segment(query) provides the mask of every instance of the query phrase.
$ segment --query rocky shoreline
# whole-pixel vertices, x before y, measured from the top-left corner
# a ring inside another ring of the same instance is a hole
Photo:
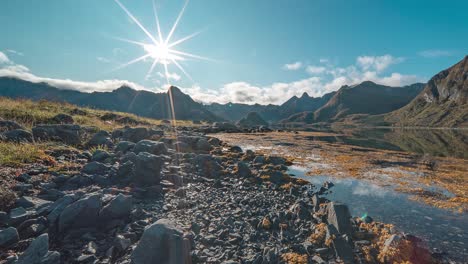
[[[0,169],[3,183],[11,187],[12,202],[0,210],[0,263],[247,263],[354,263],[399,262],[426,263],[430,262],[449,263],[444,255],[429,252],[415,236],[396,233],[391,226],[373,221],[371,217],[352,218],[346,205],[326,200],[321,196],[332,188],[332,183],[317,186],[292,178],[287,172],[289,161],[282,157],[261,155],[225,144],[215,137],[205,136],[204,132],[226,132],[235,128],[218,126],[209,129],[203,128],[179,127],[175,133],[169,125],[155,128],[127,127],[110,131],[92,131],[78,125],[68,124],[35,126],[31,133],[12,123],[2,138],[14,141],[33,141],[48,140],[59,141],[76,147],[55,149],[49,152],[50,160],[26,165],[21,170],[5,167]]]

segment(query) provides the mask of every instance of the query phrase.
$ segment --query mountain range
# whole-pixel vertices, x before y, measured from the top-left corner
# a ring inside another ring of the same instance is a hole
[[[172,118],[172,114],[170,102],[172,97],[174,104],[174,110],[176,118],[182,120],[194,120],[221,121],[222,119],[212,113],[201,104],[193,100],[189,95],[185,94],[177,87],[171,86],[166,93],[157,93],[141,90],[135,90],[127,86],[123,86],[111,92],[97,92],[87,93],[71,90],[59,89],[46,83],[34,83],[14,78],[4,77],[0,79],[0,96],[4,96],[14,98],[25,98],[35,100],[46,100],[66,102],[80,106],[90,107],[99,109],[126,112],[157,119],[168,119]]]
[[[282,123],[299,122],[304,123],[333,122],[354,114],[376,115],[390,112],[399,109],[407,104],[420,93],[424,86],[422,83],[418,83],[402,87],[393,87],[380,85],[370,81],[366,81],[357,85],[349,86],[343,86],[322,106],[315,111],[297,113],[282,121]]]
[[[46,83],[35,83],[10,77],[0,77],[0,96],[15,98],[26,98],[34,100],[47,100],[68,102],[72,104],[100,109],[133,113],[141,116],[159,119],[170,119],[173,115],[170,102],[172,97],[175,117],[182,120],[229,121],[236,122],[247,116],[252,112],[256,112],[259,119],[272,123],[279,122],[283,124],[293,123],[297,124],[330,123],[351,120],[372,125],[425,126],[468,127],[468,55],[463,60],[451,67],[435,75],[427,84],[417,83],[402,87],[393,87],[382,85],[369,81],[350,86],[342,86],[338,91],[325,94],[321,97],[312,97],[305,93],[300,97],[294,96],[281,105],[263,105],[257,104],[251,105],[235,103],[204,105],[193,100],[189,95],[185,94],[177,87],[171,86],[166,93],[155,93],[147,91],[137,90],[124,86],[110,92],[98,92],[86,93],[74,90],[59,89]]]

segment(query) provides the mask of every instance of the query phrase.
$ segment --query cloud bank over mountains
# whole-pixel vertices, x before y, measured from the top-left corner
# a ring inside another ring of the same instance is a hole
[[[413,75],[406,75],[396,72],[385,74],[383,73],[392,65],[403,62],[404,58],[387,55],[380,56],[357,56],[355,63],[346,67],[335,66],[326,59],[322,58],[319,65],[306,65],[300,61],[283,65],[283,70],[296,71],[303,70],[306,76],[305,78],[290,82],[275,82],[268,85],[257,85],[242,81],[227,83],[216,89],[203,88],[197,85],[190,87],[181,87],[182,91],[188,94],[195,100],[207,104],[215,102],[224,104],[229,102],[251,104],[257,103],[262,104],[281,104],[293,96],[301,96],[305,91],[311,96],[317,97],[338,89],[344,85],[352,85],[368,80],[390,86],[401,86],[423,81],[420,77]],[[58,79],[38,76],[32,73],[26,66],[14,63],[5,53],[0,51],[0,77],[14,77],[37,83],[44,82],[61,89],[77,90],[82,92],[105,91],[111,91],[125,85],[138,90],[147,90],[155,92],[165,91],[166,87],[156,88],[150,88],[125,80],[104,80],[93,82],[84,82],[65,79]],[[178,76],[170,76],[175,80],[181,78]]]

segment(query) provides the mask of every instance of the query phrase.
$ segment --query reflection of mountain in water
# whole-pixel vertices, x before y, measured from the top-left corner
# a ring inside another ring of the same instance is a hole
[[[404,150],[424,154],[430,154],[435,156],[454,157],[468,159],[468,130],[426,130],[422,129],[418,130],[403,130],[399,129],[385,134],[385,138],[392,143]]]
[[[314,137],[310,140],[319,140],[331,143],[342,143],[350,145],[354,145],[364,147],[391,150],[400,150],[422,154],[428,154],[433,156],[454,157],[468,159],[468,130],[457,130],[415,129],[360,129],[358,130],[332,131],[339,134],[336,136]]]

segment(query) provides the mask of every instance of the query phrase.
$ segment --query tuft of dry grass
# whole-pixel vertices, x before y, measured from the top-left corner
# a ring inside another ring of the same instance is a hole
[[[308,263],[307,256],[306,254],[300,254],[291,252],[289,253],[285,253],[281,255],[281,258],[285,263],[290,264],[306,264]]]
[[[315,230],[313,234],[309,237],[309,241],[314,244],[317,245],[322,245],[325,243],[326,235],[326,224],[324,223],[320,223],[316,225],[315,226]]]

